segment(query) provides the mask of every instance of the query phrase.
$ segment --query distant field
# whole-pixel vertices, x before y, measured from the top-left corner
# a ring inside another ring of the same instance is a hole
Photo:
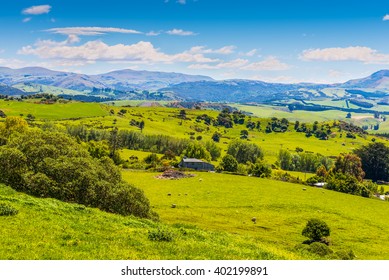
[[[4,111],[6,115],[13,116],[18,116],[22,113],[24,117],[31,113],[38,120],[57,120],[75,118],[82,118],[104,116],[110,115],[107,110],[103,109],[102,105],[95,103],[85,103],[73,102],[66,104],[61,104],[59,103],[47,105],[45,104],[37,104],[30,102],[25,101],[21,102],[0,100],[0,109]]]
[[[305,240],[301,233],[307,220],[311,218],[318,218],[327,222],[331,230],[332,250],[347,250],[352,249],[359,259],[389,259],[389,249],[385,245],[389,240],[389,225],[386,221],[389,214],[388,202],[354,196],[316,188],[265,179],[232,175],[205,173],[195,173],[196,177],[179,180],[167,180],[155,179],[156,173],[123,172],[124,178],[129,182],[133,183],[143,189],[160,216],[163,222],[170,224],[180,223],[191,224],[203,229],[215,231],[221,231],[238,236],[248,236],[273,252],[286,252],[293,253],[293,248]],[[251,221],[252,217],[258,218],[256,225]],[[171,204],[176,204],[176,208],[172,208]]]

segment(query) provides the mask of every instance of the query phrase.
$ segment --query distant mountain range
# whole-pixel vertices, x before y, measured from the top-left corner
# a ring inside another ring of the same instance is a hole
[[[365,78],[352,80],[339,84],[316,84],[306,83],[290,84],[272,83],[250,80],[229,80],[217,81],[208,76],[194,75],[189,75],[178,73],[155,72],[149,71],[122,70],[96,75],[89,75],[56,71],[38,67],[31,67],[15,69],[0,67],[0,94],[17,95],[24,93],[50,92],[48,93],[73,95],[77,94],[107,96],[111,98],[156,98],[157,95],[151,95],[142,91],[158,92],[158,97],[162,99],[176,99],[190,101],[260,102],[269,101],[275,101],[285,99],[306,99],[326,97],[326,89],[342,89],[348,93],[354,88],[364,92],[363,96],[382,94],[389,96],[389,70],[381,70]]]

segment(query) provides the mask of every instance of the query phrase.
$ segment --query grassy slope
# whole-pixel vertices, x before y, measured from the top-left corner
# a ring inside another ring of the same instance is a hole
[[[226,233],[201,230],[194,226],[179,224],[167,226],[147,220],[142,220],[131,217],[125,217],[88,208],[75,204],[64,203],[54,199],[42,199],[15,192],[10,188],[0,184],[0,202],[9,204],[20,211],[16,216],[0,216],[0,259],[23,259],[108,259],[112,260],[121,259],[125,260],[146,259],[284,259],[292,258],[297,259],[302,258],[297,255],[278,250],[272,250],[257,244],[253,238],[244,236],[238,236]],[[151,241],[147,238],[149,230],[153,231],[162,226],[174,234],[174,241],[168,242]]]
[[[156,174],[124,172],[124,178],[143,189],[163,221],[169,224],[180,223],[186,223],[195,225],[204,229],[222,231],[239,236],[248,236],[254,239],[256,244],[260,244],[270,249],[291,252],[295,245],[299,244],[306,239],[300,234],[308,218],[320,218],[327,222],[331,229],[332,248],[336,251],[352,249],[359,259],[389,259],[389,249],[386,245],[389,241],[389,226],[386,221],[389,214],[389,203],[373,199],[369,199],[316,188],[309,187],[304,191],[304,186],[271,180],[222,174],[196,173],[196,177],[179,180],[162,180],[154,178]],[[252,217],[257,217],[257,225],[251,222]],[[178,208],[171,208],[171,204],[176,204]]]

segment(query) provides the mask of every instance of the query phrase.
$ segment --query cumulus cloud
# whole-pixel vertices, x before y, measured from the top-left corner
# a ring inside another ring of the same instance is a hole
[[[355,47],[351,46],[351,47],[342,48],[340,47],[334,48],[314,49],[304,50],[300,57],[302,60],[311,61],[359,61],[368,64],[389,64],[389,54],[384,54],[380,53],[376,50],[372,49],[368,47],[356,46]]]
[[[119,28],[109,27],[66,27],[62,28],[54,28],[48,29],[45,31],[57,34],[68,35],[79,35],[88,36],[103,35],[109,33],[114,33],[135,34],[141,34],[141,32],[136,30],[130,29]]]
[[[197,35],[197,34],[191,31],[187,31],[180,29],[173,29],[165,32],[170,35],[186,36],[190,36]]]
[[[82,45],[76,46],[70,45],[69,38],[67,40],[60,42],[49,40],[38,41],[33,45],[26,46],[18,51],[19,54],[30,55],[34,55],[44,59],[65,60],[82,62],[99,61],[124,61],[144,63],[166,63],[181,62],[206,63],[217,62],[218,60],[205,57],[203,54],[194,54],[189,51],[175,54],[167,54],[154,47],[152,43],[143,41],[129,45],[122,44],[110,45],[98,40],[94,41],[89,41]]]
[[[253,62],[241,68],[242,70],[257,71],[281,71],[290,69],[289,65],[280,61],[280,60],[275,57],[271,56],[270,56],[259,62]]]
[[[186,0],[177,0],[177,3],[184,5],[186,4]]]
[[[52,7],[49,5],[41,5],[37,6],[32,6],[23,10],[22,13],[26,15],[38,15],[45,14],[49,13]]]
[[[31,21],[32,18],[30,17],[26,17],[28,18],[24,18],[22,21],[23,23],[27,23],[27,22]]]
[[[383,21],[388,21],[389,19],[389,14],[387,14],[383,17]]]
[[[257,53],[257,49],[254,49],[248,52],[244,53],[245,56],[249,56],[249,57],[253,56]]]

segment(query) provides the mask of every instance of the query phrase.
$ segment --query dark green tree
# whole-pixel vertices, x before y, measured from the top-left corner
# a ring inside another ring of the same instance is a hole
[[[221,167],[223,171],[234,172],[236,172],[238,168],[238,163],[236,159],[232,156],[231,155],[227,155],[223,157],[221,163],[220,162],[220,167]]]
[[[314,241],[322,241],[323,238],[330,236],[330,229],[327,224],[323,221],[318,219],[313,218],[308,221],[305,228],[303,229],[302,234],[304,236],[309,238]]]
[[[387,181],[389,180],[389,149],[384,143],[374,142],[356,149],[354,152],[357,156],[359,156],[362,162],[362,167],[365,173],[365,177],[374,181],[382,180]]]

